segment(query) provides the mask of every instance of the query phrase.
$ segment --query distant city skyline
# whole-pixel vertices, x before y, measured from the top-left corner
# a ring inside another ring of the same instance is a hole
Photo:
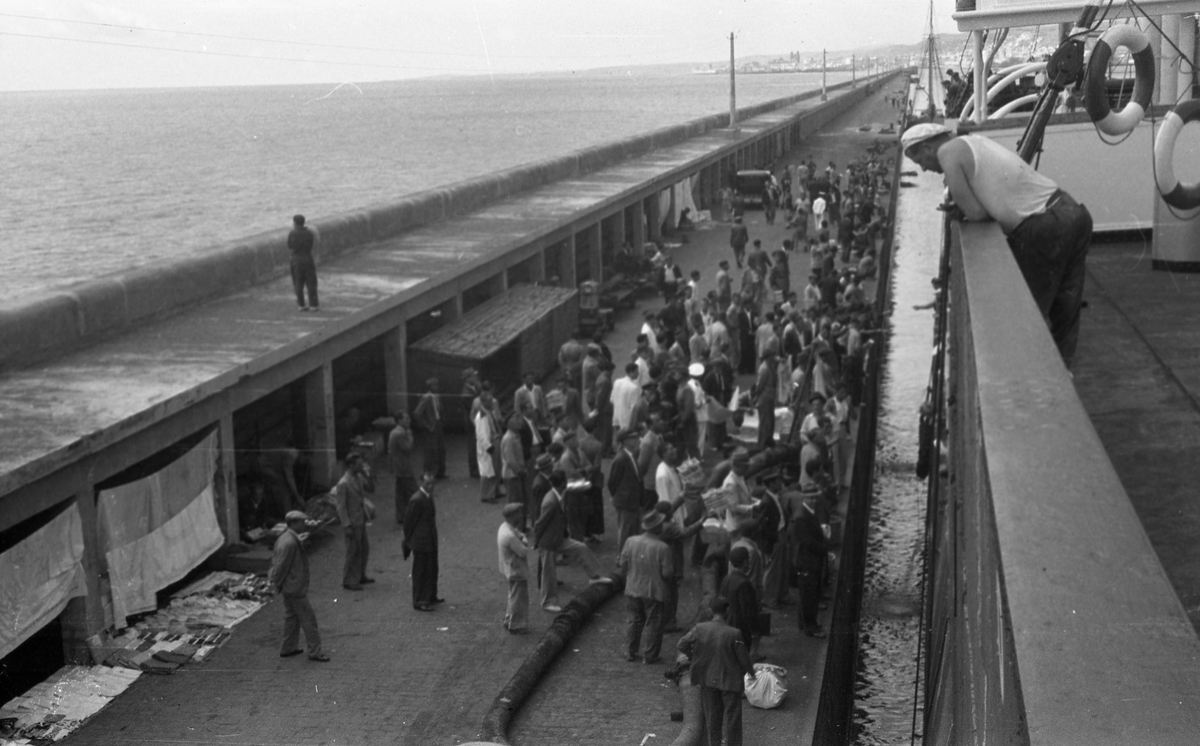
[[[366,82],[455,74],[494,75],[668,64],[705,64],[728,60],[728,33],[734,32],[737,57],[803,55],[920,42],[928,28],[929,0],[660,0],[652,3],[624,0],[585,3],[580,0],[444,0],[434,3],[380,0],[339,3],[328,0],[208,0],[203,3],[156,2],[152,0],[87,1],[67,0],[6,0],[0,4],[0,91]],[[934,22],[937,32],[953,32],[954,0],[934,0]]]

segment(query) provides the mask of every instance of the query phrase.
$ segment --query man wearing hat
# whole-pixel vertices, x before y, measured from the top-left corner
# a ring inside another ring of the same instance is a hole
[[[560,469],[554,469],[549,476],[550,489],[543,500],[540,514],[534,527],[534,545],[539,551],[539,581],[541,589],[542,609],[555,614],[562,610],[558,600],[557,557],[561,553],[570,562],[576,562],[582,565],[592,582],[605,582],[610,580],[602,576],[600,562],[585,544],[567,537],[568,521],[564,496],[567,482],[565,473]]]
[[[503,625],[511,634],[523,634],[528,632],[528,569],[527,556],[529,548],[521,529],[524,524],[524,506],[517,503],[509,503],[503,509],[504,521],[498,529],[497,538],[500,571],[506,578],[508,585],[507,607]]]
[[[374,579],[367,576],[367,564],[369,556],[369,542],[366,527],[369,510],[366,494],[375,492],[375,482],[368,465],[361,453],[353,452],[345,458],[346,470],[334,489],[338,516],[345,533],[345,557],[343,577],[343,587],[349,590],[360,591],[364,584],[375,583]]]
[[[707,398],[700,382],[705,372],[704,365],[698,361],[688,366],[688,380],[679,387],[677,397],[679,432],[679,438],[688,456],[697,459],[702,457],[708,420],[707,411]]]
[[[629,538],[637,533],[642,500],[643,480],[636,454],[640,435],[637,429],[630,427],[619,432],[617,437],[619,449],[610,466],[607,485],[616,512],[617,530],[617,551],[620,552]]]
[[[424,441],[424,471],[434,474],[438,479],[446,479],[446,454],[444,438],[444,410],[440,395],[440,382],[435,376],[426,380],[428,390],[420,399],[414,412],[413,419],[416,426],[430,435],[429,439]]]
[[[924,170],[943,174],[954,204],[950,216],[967,221],[995,220],[1005,235],[1017,264],[1068,368],[1077,346],[1086,261],[1093,225],[1091,214],[1051,180],[992,139],[976,135],[959,135],[940,124],[924,123],[908,128],[900,139],[905,154]]]
[[[289,657],[300,654],[299,633],[303,629],[307,647],[308,659],[324,663],[331,659],[321,651],[321,641],[315,614],[307,598],[310,578],[308,560],[300,535],[309,516],[300,511],[292,510],[285,515],[287,529],[276,541],[269,576],[271,587],[282,594],[284,613],[284,628],[279,657]]]
[[[625,590],[628,612],[628,626],[626,642],[626,661],[635,662],[642,644],[643,628],[646,636],[643,662],[648,665],[659,662],[663,631],[663,607],[669,593],[668,586],[674,574],[673,561],[669,547],[661,538],[664,515],[656,510],[651,510],[642,517],[641,524],[642,533],[629,538],[621,551],[618,563],[618,574],[625,577]]]
[[[739,215],[734,217],[734,224],[732,227],[730,237],[730,245],[733,250],[737,267],[742,268],[745,254],[745,248],[749,240],[748,231],[746,227],[743,223],[742,216]]]

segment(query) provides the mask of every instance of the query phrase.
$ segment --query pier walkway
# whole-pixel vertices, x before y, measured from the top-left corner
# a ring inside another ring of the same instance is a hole
[[[312,553],[312,598],[331,663],[276,657],[282,620],[279,603],[271,603],[237,628],[230,642],[202,665],[188,665],[171,677],[144,677],[65,743],[110,744],[446,744],[473,741],[487,709],[553,618],[531,605],[531,636],[511,636],[501,628],[506,586],[496,567],[495,532],[501,521],[498,507],[479,503],[477,483],[465,477],[465,442],[452,438],[449,479],[438,484],[439,528],[442,537],[440,590],[448,602],[427,615],[410,608],[409,565],[402,560],[387,474],[380,480],[379,515],[369,530],[372,547],[369,573],[379,581],[360,593],[341,589],[342,540],[326,540]],[[434,248],[430,235],[406,237],[400,246],[356,254],[322,270],[322,315],[296,314],[285,282],[240,295],[142,333],[177,351],[191,339],[187,358],[157,369],[166,379],[158,384],[133,375],[152,356],[153,340],[114,343],[102,383],[122,369],[132,378],[86,416],[101,419],[206,376],[236,376],[242,362],[272,343],[311,344],[325,336],[320,327],[347,323],[357,312],[418,278],[401,272],[420,247],[423,273],[454,264],[455,252],[470,252],[469,246]],[[510,734],[516,744],[668,744],[680,730],[668,714],[680,706],[674,688],[661,676],[665,667],[627,664],[619,652],[624,634],[624,605],[618,598],[605,605],[563,654],[537,692],[515,718]],[[798,635],[794,607],[773,613],[774,636],[763,640],[768,659],[790,669],[789,694],[781,710],[761,711],[745,707],[746,742],[767,746],[807,742],[817,701],[813,674],[820,671],[822,642]],[[891,122],[895,112],[879,92],[840,116],[792,154],[843,164],[876,138],[858,126]],[[727,224],[693,232],[675,256],[684,271],[702,270],[704,291],[711,287],[717,260],[729,257]],[[614,174],[583,185],[554,187],[558,209],[569,210],[576,187],[602,199],[602,191],[622,189]],[[629,354],[640,312],[624,312],[609,339],[616,356]],[[782,221],[768,229],[757,211],[747,214],[750,233],[772,248],[783,239]],[[696,610],[696,576],[690,567],[679,609],[685,624]],[[622,166],[631,181],[672,166],[659,154],[651,162]],[[609,529],[596,554],[611,569],[615,536],[610,505],[606,507]],[[573,568],[561,572],[564,599],[584,588],[583,574]],[[793,260],[793,282],[805,270],[804,254]],[[666,636],[665,657],[679,636]],[[80,430],[64,425],[56,437]]]

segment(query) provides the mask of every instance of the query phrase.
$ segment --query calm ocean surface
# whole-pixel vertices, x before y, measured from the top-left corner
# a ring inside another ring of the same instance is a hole
[[[727,76],[635,71],[466,79],[443,79],[364,84],[173,89],[0,93],[0,159],[5,173],[0,189],[0,296],[7,300],[161,259],[202,252],[227,241],[287,226],[296,211],[315,219],[397,199],[406,194],[728,110]],[[820,74],[739,75],[738,106],[777,99],[820,86]],[[829,75],[830,85],[849,76]]]

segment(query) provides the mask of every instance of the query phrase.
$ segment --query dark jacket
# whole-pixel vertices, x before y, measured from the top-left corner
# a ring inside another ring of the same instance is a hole
[[[411,498],[407,510],[404,525],[405,541],[411,550],[415,552],[436,552],[438,548],[438,536],[436,522],[436,509],[432,498],[422,490],[418,490]]]
[[[643,481],[634,462],[634,457],[622,449],[611,463],[607,484],[614,505],[618,510],[641,511]]]
[[[721,585],[721,593],[729,602],[728,623],[741,631],[743,641],[748,647],[751,643],[753,634],[758,631],[758,616],[760,609],[758,597],[752,582],[743,571],[731,566],[730,570]]]
[[[567,535],[568,525],[567,515],[557,494],[552,489],[545,494],[541,504],[540,514],[534,526],[534,548],[551,551],[557,550]]]
[[[793,566],[799,569],[819,567],[827,551],[827,544],[820,516],[800,505],[789,527],[792,538],[791,546]]]
[[[693,686],[703,686],[724,691],[744,692],[744,676],[753,672],[747,648],[741,639],[738,630],[726,623],[714,620],[698,624],[677,642],[677,649],[691,659],[690,680]]]

